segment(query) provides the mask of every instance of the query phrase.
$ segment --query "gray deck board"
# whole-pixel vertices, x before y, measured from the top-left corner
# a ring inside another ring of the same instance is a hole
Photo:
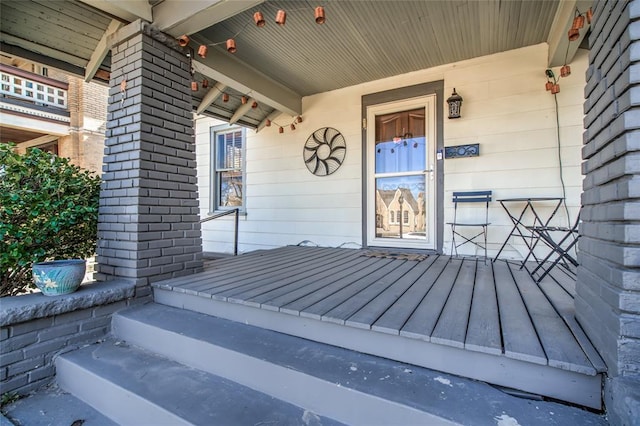
[[[559,283],[559,284],[566,292],[572,296],[575,296],[576,292],[575,291],[575,276],[570,275],[561,267],[555,267],[550,273],[554,280]]]
[[[350,277],[364,269],[370,267],[376,263],[374,259],[362,257],[362,261],[358,260],[354,260],[350,265],[349,269],[343,270],[342,274],[332,274],[318,280],[315,280],[305,285],[273,298],[268,301],[260,305],[266,309],[288,311],[286,306],[294,302],[312,294],[338,281],[343,280],[347,277]],[[299,311],[292,309],[287,313],[298,315]]]
[[[474,259],[465,259],[440,255],[430,255],[420,260],[397,259],[393,255],[377,257],[367,256],[365,250],[296,246],[287,246],[213,261],[204,272],[157,283],[158,288],[245,305],[243,309],[254,308],[285,313],[325,322],[394,335],[409,339],[427,340],[431,344],[447,346],[548,366],[578,374],[593,375],[606,371],[606,367],[575,318],[574,300],[575,284],[571,277],[557,268],[537,286],[525,270],[501,261],[485,264]]]
[[[387,310],[391,306],[413,285],[436,260],[439,256],[433,255],[427,259],[419,263],[404,275],[402,279],[398,280],[351,316],[345,322],[346,325],[361,328],[370,329],[373,323],[381,317]]]
[[[599,354],[595,349],[575,318],[575,314],[574,299],[552,279],[545,277],[539,285],[542,290],[570,329],[575,339],[582,349],[597,372],[606,372],[606,365]]]
[[[285,256],[282,260],[269,262],[268,266],[260,265],[256,265],[249,263],[236,271],[235,276],[233,273],[224,277],[217,278],[206,285],[195,287],[192,289],[208,294],[215,295],[224,291],[246,285],[250,285],[255,280],[268,274],[273,274],[288,268],[303,264],[319,256],[321,252],[303,250],[299,253],[303,254]],[[220,300],[226,300],[224,297]]]
[[[502,354],[502,341],[497,299],[493,273],[492,262],[487,265],[478,261],[477,268],[475,286],[473,293],[471,308],[469,316],[469,324],[465,344],[465,348],[476,351],[494,354]]]
[[[455,281],[463,262],[461,259],[451,258],[449,262],[450,264],[438,278],[427,294],[424,297],[400,331],[400,335],[423,339],[429,341],[432,333],[448,298],[451,292]]]
[[[535,328],[531,322],[528,312],[515,283],[506,262],[494,262],[496,289],[500,311],[505,356],[512,358],[540,364],[547,365],[547,359],[538,339]]]
[[[221,285],[231,281],[236,281],[245,277],[250,278],[255,271],[263,270],[266,268],[275,268],[279,265],[286,265],[290,262],[300,258],[307,258],[313,255],[313,252],[296,250],[297,251],[283,251],[279,256],[243,257],[242,262],[233,262],[229,267],[215,269],[210,273],[206,275],[196,275],[192,277],[183,277],[182,280],[189,280],[189,282],[180,286],[184,289],[190,289],[196,291],[208,287],[212,284]]]
[[[513,267],[512,272],[525,304],[530,315],[547,357],[549,366],[559,367],[569,370],[591,375],[595,374],[595,370],[573,336],[566,324],[548,301],[546,297],[527,272]]]
[[[476,272],[477,259],[464,259],[463,263],[443,310],[431,335],[431,342],[440,343],[462,348],[464,347],[467,332]]]
[[[336,322],[340,324],[344,324],[346,319],[365,306],[396,282],[404,280],[405,275],[418,265],[418,262],[412,261],[406,261],[385,276],[375,282],[374,283],[343,302],[323,315],[322,319],[328,321]]]
[[[224,291],[216,294],[221,297],[226,297],[229,301],[236,302],[244,302],[255,296],[265,293],[269,289],[283,285],[287,282],[295,281],[297,277],[304,278],[332,267],[333,263],[338,260],[345,257],[345,254],[340,251],[336,251],[319,257],[316,257],[296,265],[284,268],[276,273],[268,274],[262,278],[254,280],[251,284]]]
[[[323,282],[331,282],[337,280],[344,271],[351,270],[351,272],[361,264],[365,262],[366,258],[359,256],[354,257],[348,256],[337,261],[328,268],[323,271],[310,276],[298,279],[294,281],[273,289],[254,297],[248,300],[257,303],[267,309],[276,309],[292,300],[285,301],[279,298],[287,298],[295,291],[309,291],[310,286],[317,285],[322,285]]]
[[[440,256],[426,272],[372,325],[371,329],[377,331],[393,334],[399,334],[401,329],[425,295],[431,288],[440,275],[446,268],[449,261],[448,257]]]
[[[305,309],[304,316],[307,316],[335,322],[344,323],[336,317],[324,317],[325,314],[352,300],[358,304],[364,292],[369,289],[374,289],[380,285],[388,285],[389,281],[385,281],[386,278],[397,270],[403,268],[407,261],[405,260],[392,260],[390,263],[381,268],[341,289],[330,296]]]
[[[329,275],[338,273],[344,269],[349,268],[353,261],[361,257],[356,253],[339,253],[334,257],[326,257],[325,262],[320,264],[316,263],[311,264],[300,270],[295,271],[291,269],[290,274],[283,277],[272,277],[261,281],[258,287],[233,295],[234,298],[242,299],[253,306],[260,306],[261,303],[274,297],[274,294],[290,291],[304,286],[306,282],[316,280]]]
[[[317,290],[282,307],[281,311],[298,315],[302,315],[308,307],[313,305],[339,291],[346,286],[376,271],[392,261],[389,259],[381,259],[372,262],[365,267],[334,282]]]

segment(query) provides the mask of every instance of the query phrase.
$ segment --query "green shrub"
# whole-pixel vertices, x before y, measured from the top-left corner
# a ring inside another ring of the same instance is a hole
[[[38,261],[75,258],[87,258],[95,253],[97,238],[97,229],[100,183],[100,178],[72,164],[68,160],[37,149],[29,149],[25,155],[15,153],[13,144],[0,143],[0,297],[19,294],[35,287],[31,275],[31,264]]]

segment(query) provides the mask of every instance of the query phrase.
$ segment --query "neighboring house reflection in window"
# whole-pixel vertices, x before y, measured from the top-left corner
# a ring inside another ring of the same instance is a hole
[[[245,129],[237,127],[226,126],[211,127],[212,145],[212,209],[224,209],[232,207],[239,207],[243,210],[245,205],[244,194],[245,143]]]

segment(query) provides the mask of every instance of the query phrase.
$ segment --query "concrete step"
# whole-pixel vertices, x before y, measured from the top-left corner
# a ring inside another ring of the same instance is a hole
[[[121,341],[111,340],[62,355],[56,359],[58,385],[120,425],[247,425],[264,424],[293,425],[338,425],[339,423],[316,415],[311,412],[217,376],[189,367]]]
[[[521,420],[521,424],[568,424],[601,425],[606,424],[602,417],[580,409],[548,401],[535,401],[514,397],[484,383],[320,343],[199,313],[158,304],[150,304],[118,312],[113,319],[113,332],[117,338],[205,372],[219,376],[326,417],[348,424],[363,425],[463,424],[492,425],[496,423]]]

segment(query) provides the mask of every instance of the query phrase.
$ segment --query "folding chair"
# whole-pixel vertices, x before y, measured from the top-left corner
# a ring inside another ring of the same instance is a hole
[[[545,227],[528,227],[529,230],[548,246],[551,250],[544,258],[538,261],[538,265],[529,273],[537,284],[558,265],[564,266],[567,271],[571,274],[570,264],[577,267],[579,262],[569,253],[577,243],[579,238],[578,229],[580,219],[579,214],[572,228],[547,226]],[[535,275],[540,272],[539,277]]]
[[[458,247],[468,243],[471,243],[484,250],[484,257],[485,263],[487,258],[487,228],[490,224],[488,221],[488,210],[492,195],[492,191],[473,191],[469,192],[453,192],[454,215],[453,222],[446,222],[451,226],[452,234],[451,256],[455,250],[456,257],[458,254]],[[468,221],[458,220],[458,206],[462,203],[485,203],[484,216],[484,220]],[[463,231],[457,229],[458,227],[467,228],[473,227],[482,229],[481,231],[470,237],[460,233]],[[482,236],[483,238],[483,243],[474,240]],[[456,242],[456,236],[462,238],[462,242]]]

